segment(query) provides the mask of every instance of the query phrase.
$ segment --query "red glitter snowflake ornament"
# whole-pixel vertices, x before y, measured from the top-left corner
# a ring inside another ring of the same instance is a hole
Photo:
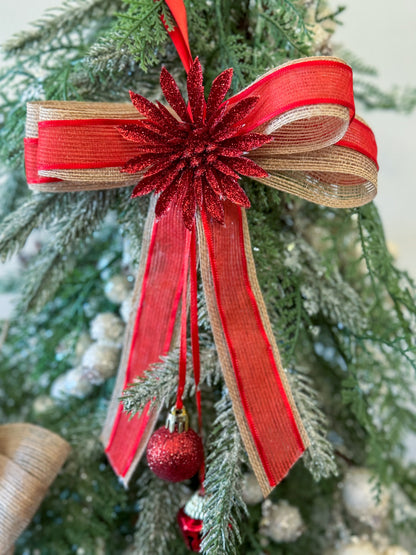
[[[138,155],[127,162],[121,171],[131,173],[146,170],[133,192],[132,197],[145,195],[153,191],[160,195],[155,208],[156,218],[164,215],[172,205],[181,205],[185,227],[192,229],[197,207],[201,210],[206,210],[219,224],[224,222],[223,200],[227,199],[235,204],[246,208],[250,207],[250,202],[238,181],[242,175],[253,177],[267,177],[267,172],[243,155],[270,141],[271,137],[257,133],[245,133],[242,121],[258,102],[258,97],[249,97],[242,100],[229,109],[224,99],[231,85],[233,70],[228,68],[214,80],[207,100],[205,102],[202,67],[197,57],[192,65],[187,77],[188,107],[174,79],[166,69],[162,68],[160,82],[162,91],[174,114],[159,102],[153,103],[137,93],[130,92],[133,104],[144,118],[136,123],[119,126],[120,132],[126,139],[136,142]]]

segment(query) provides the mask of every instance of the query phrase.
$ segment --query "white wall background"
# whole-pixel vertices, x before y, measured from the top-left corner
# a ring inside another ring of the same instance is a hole
[[[374,130],[379,148],[380,175],[378,196],[376,202],[380,209],[385,225],[387,238],[397,246],[399,266],[408,270],[416,279],[416,220],[415,216],[416,196],[416,183],[414,162],[416,162],[416,111],[411,115],[401,115],[391,112],[375,111],[362,114]],[[416,43],[416,1],[409,0],[343,0],[342,4],[346,5],[347,9],[342,15],[344,26],[340,27],[336,35],[337,39],[370,64],[378,68],[380,77],[379,82],[384,87],[389,88],[394,85],[416,87],[416,63],[415,59]]]
[[[380,208],[385,225],[388,240],[394,244],[398,254],[398,264],[416,277],[416,255],[415,251],[416,221],[414,214],[416,203],[416,185],[414,163],[416,159],[416,111],[412,116],[399,115],[395,113],[376,111],[367,113],[360,110],[360,114],[366,119],[375,132],[379,148],[380,176],[377,204]],[[410,0],[343,0],[342,4],[347,5],[347,10],[341,15],[345,25],[339,28],[335,38],[365,61],[379,69],[380,75],[380,83],[387,88],[394,85],[403,86],[416,86],[416,65],[415,61],[416,41],[416,1]],[[0,7],[0,44],[12,35],[27,26],[29,22],[41,16],[45,9],[58,5],[59,0],[15,0],[11,2],[3,0]],[[0,319],[4,318],[9,309],[7,296],[0,299]]]

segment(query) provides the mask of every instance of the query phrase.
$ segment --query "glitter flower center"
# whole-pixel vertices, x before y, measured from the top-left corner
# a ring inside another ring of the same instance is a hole
[[[136,142],[138,154],[123,167],[122,171],[132,173],[146,170],[133,192],[133,197],[154,192],[159,195],[155,210],[156,216],[161,217],[174,205],[181,207],[185,226],[192,230],[197,209],[203,210],[220,223],[224,221],[223,201],[228,200],[247,209],[251,204],[238,182],[242,175],[253,177],[265,177],[268,173],[246,156],[248,152],[270,141],[270,136],[254,133],[245,133],[242,121],[257,103],[258,97],[247,97],[229,108],[224,98],[231,85],[232,70],[226,70],[214,80],[207,102],[204,95],[202,68],[197,58],[189,71],[187,83],[188,105],[184,100],[173,77],[163,67],[160,80],[162,90],[175,115],[160,103],[152,103],[140,95],[131,92],[132,102],[144,118],[136,123],[121,126],[120,131],[125,138]]]

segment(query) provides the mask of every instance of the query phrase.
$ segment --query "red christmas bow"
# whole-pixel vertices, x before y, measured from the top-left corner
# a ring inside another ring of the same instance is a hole
[[[132,93],[132,101],[143,117],[138,120],[137,112],[124,105],[92,103],[34,103],[29,106],[26,164],[28,181],[33,189],[53,191],[98,189],[136,184],[135,195],[156,191],[151,203],[136,288],[137,311],[133,316],[103,437],[109,459],[118,475],[127,483],[146,445],[159,411],[147,410],[131,421],[119,402],[120,392],[171,349],[181,294],[187,284],[189,259],[196,265],[194,246],[198,244],[203,286],[222,369],[250,461],[265,495],[283,478],[308,445],[308,439],[294,405],[256,277],[244,207],[250,203],[237,182],[241,174],[315,202],[333,206],[358,206],[370,201],[376,193],[376,146],[373,134],[366,124],[354,116],[351,68],[336,58],[313,58],[298,60],[270,71],[240,93],[224,101],[231,77],[229,69],[216,79],[205,104],[199,61],[191,65],[189,46],[180,15],[175,11],[183,2],[167,2],[178,24],[175,37],[183,47],[181,58],[189,69],[187,106],[171,76],[163,69],[161,87],[174,112]]]

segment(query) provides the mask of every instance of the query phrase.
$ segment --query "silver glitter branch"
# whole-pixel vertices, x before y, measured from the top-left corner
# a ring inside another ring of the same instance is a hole
[[[317,481],[323,478],[327,478],[332,475],[337,475],[338,471],[335,459],[333,447],[326,437],[327,431],[327,421],[325,416],[319,406],[319,394],[315,391],[311,378],[304,374],[297,372],[289,375],[289,379],[292,389],[293,396],[309,438],[310,444],[302,459],[306,467],[311,473],[314,479]]]
[[[229,555],[238,553],[238,546],[241,542],[241,536],[239,530],[240,521],[243,515],[247,514],[247,509],[242,497],[241,485],[243,481],[241,465],[246,461],[246,455],[233,413],[230,398],[225,390],[223,396],[215,405],[215,409],[217,416],[212,429],[212,433],[209,444],[209,452],[206,463],[207,469],[205,482],[206,502],[204,506],[204,517],[203,538],[200,551],[205,555]]]

